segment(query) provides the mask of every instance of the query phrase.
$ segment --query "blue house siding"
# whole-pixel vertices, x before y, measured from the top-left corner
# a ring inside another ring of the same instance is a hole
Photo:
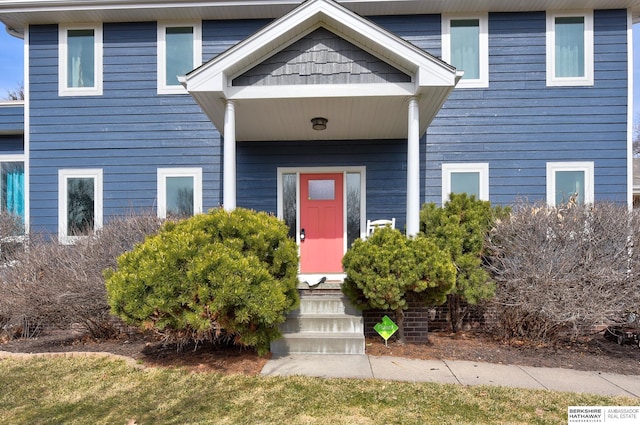
[[[4,135],[0,134],[0,155],[11,154],[24,154],[24,144],[23,135]]]
[[[253,20],[231,20],[209,21],[204,21],[202,30],[203,46],[203,57],[205,62],[234,46],[270,23],[272,20],[258,19]]]
[[[490,201],[507,205],[518,199],[545,200],[547,161],[595,161],[595,198],[626,201],[627,105],[627,55],[626,10],[595,11],[595,84],[591,87],[546,87],[546,13],[489,13],[490,86],[486,89],[456,89],[421,140],[421,164],[422,200],[441,203],[441,163],[489,162]],[[222,150],[220,134],[189,95],[157,95],[156,22],[104,24],[104,92],[103,96],[58,97],[58,29],[57,25],[30,26],[29,42],[31,218],[33,230],[57,231],[58,170],[62,168],[103,168],[104,177],[104,218],[135,208],[156,210],[157,168],[203,167],[203,206],[206,211],[222,202]],[[367,218],[396,217],[400,229],[404,228],[406,197],[406,140],[383,141],[295,142],[238,142],[238,206],[276,212],[276,167],[329,166],[367,166]],[[436,56],[441,56],[441,15],[414,15],[410,16],[375,16],[370,20]],[[213,58],[265,26],[270,20],[203,21],[203,62]],[[0,141],[0,151],[18,146],[3,135]],[[6,121],[0,112],[0,134]]]
[[[24,131],[24,107],[22,103],[16,103],[9,102],[0,104],[0,135],[5,134],[22,134]]]
[[[85,97],[57,97],[57,26],[31,26],[30,38],[31,134],[30,152],[31,160],[31,203],[33,228],[55,232],[57,227],[58,170],[62,168],[103,168],[104,188],[104,217],[118,215],[130,209],[146,209],[155,211],[157,204],[157,169],[176,167],[203,167],[203,206],[205,210],[220,205],[221,146],[219,133],[189,95],[157,95],[156,72],[156,23],[104,24],[104,95]]]
[[[24,107],[21,103],[11,104],[0,104],[0,155],[11,154],[24,154]]]
[[[305,167],[366,166],[367,210],[366,218],[373,219],[396,217],[397,222],[396,227],[404,230],[406,214],[406,166],[407,144],[405,140],[359,141],[343,141],[260,142],[238,142],[237,159],[238,183],[237,181],[238,206],[276,213],[277,173],[277,167]]]
[[[437,57],[441,57],[441,15],[400,15],[398,16],[376,16],[368,18],[374,23],[433,55]]]
[[[441,163],[472,162],[489,162],[490,188],[490,201],[506,205],[519,199],[546,200],[546,162],[551,161],[595,161],[595,199],[626,202],[627,98],[627,57],[626,10],[594,12],[594,28],[595,84],[591,87],[546,87],[546,13],[489,13],[489,47],[490,87],[486,89],[456,89],[427,131],[426,201],[439,203],[441,199]]]

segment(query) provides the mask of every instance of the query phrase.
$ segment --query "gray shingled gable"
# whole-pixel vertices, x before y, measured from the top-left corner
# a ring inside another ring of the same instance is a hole
[[[279,85],[312,84],[346,84],[411,82],[411,77],[387,63],[324,28],[319,28],[269,58],[233,80],[232,86]]]

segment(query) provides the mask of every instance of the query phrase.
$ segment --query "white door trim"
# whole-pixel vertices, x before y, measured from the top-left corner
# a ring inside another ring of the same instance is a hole
[[[361,198],[360,221],[360,237],[364,237],[366,230],[366,166],[331,166],[327,167],[277,167],[277,217],[284,220],[283,183],[282,175],[287,174],[296,174],[296,242],[300,247],[300,174],[318,174],[343,173],[343,230],[343,252],[346,253],[348,240],[347,235],[347,173],[360,173],[360,188]],[[305,275],[299,274],[299,281],[312,283],[326,276],[328,280],[338,280],[342,281],[345,277],[344,273],[332,275]]]

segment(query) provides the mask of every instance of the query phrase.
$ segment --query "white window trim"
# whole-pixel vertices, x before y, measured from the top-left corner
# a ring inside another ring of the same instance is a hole
[[[188,94],[186,88],[181,85],[171,86],[166,85],[166,29],[173,27],[193,27],[194,43],[194,57],[193,59],[194,69],[198,67],[202,64],[202,22],[158,22],[157,29],[157,94]]]
[[[594,86],[594,48],[593,11],[580,11],[576,12],[564,11],[562,12],[547,12],[546,19],[546,78],[547,86]],[[584,40],[584,52],[585,62],[584,67],[585,73],[585,77],[555,77],[556,66],[555,61],[555,20],[559,17],[583,17],[585,29]]]
[[[594,162],[548,162],[546,168],[547,204],[551,207],[556,207],[556,173],[559,171],[583,171],[585,178],[585,190],[585,203],[590,204],[594,202]]]
[[[157,196],[158,200],[157,213],[159,218],[166,218],[167,213],[166,186],[166,181],[167,177],[193,177],[194,181],[194,215],[202,213],[203,208],[202,195],[202,168],[157,168]]]
[[[443,163],[442,166],[442,206],[449,200],[449,196],[451,193],[451,174],[455,172],[475,172],[479,173],[479,199],[485,201],[489,200],[489,163]]]
[[[442,58],[446,63],[451,63],[451,20],[479,19],[479,62],[480,78],[476,79],[460,79],[456,87],[461,88],[485,88],[489,87],[489,69],[488,16],[487,12],[473,15],[443,15],[441,20],[442,34]]]
[[[64,244],[73,244],[78,240],[87,236],[67,236],[67,205],[68,185],[67,183],[69,178],[94,178],[94,234],[102,228],[103,224],[103,169],[60,169],[58,172],[58,235],[59,243]]]
[[[59,77],[59,96],[99,96],[103,94],[103,30],[102,25],[90,24],[77,24],[73,25],[63,25],[59,26],[59,52],[58,57],[59,61],[58,65]],[[94,30],[94,63],[95,75],[94,77],[95,87],[67,87],[67,80],[68,74],[67,63],[68,47],[67,42],[69,30],[87,30],[87,29]]]

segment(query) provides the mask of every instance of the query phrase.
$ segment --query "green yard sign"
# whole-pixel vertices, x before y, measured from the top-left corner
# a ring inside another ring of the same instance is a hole
[[[378,323],[374,326],[374,330],[385,340],[385,346],[389,346],[387,344],[388,339],[398,330],[398,326],[386,315],[382,319],[382,323]]]

